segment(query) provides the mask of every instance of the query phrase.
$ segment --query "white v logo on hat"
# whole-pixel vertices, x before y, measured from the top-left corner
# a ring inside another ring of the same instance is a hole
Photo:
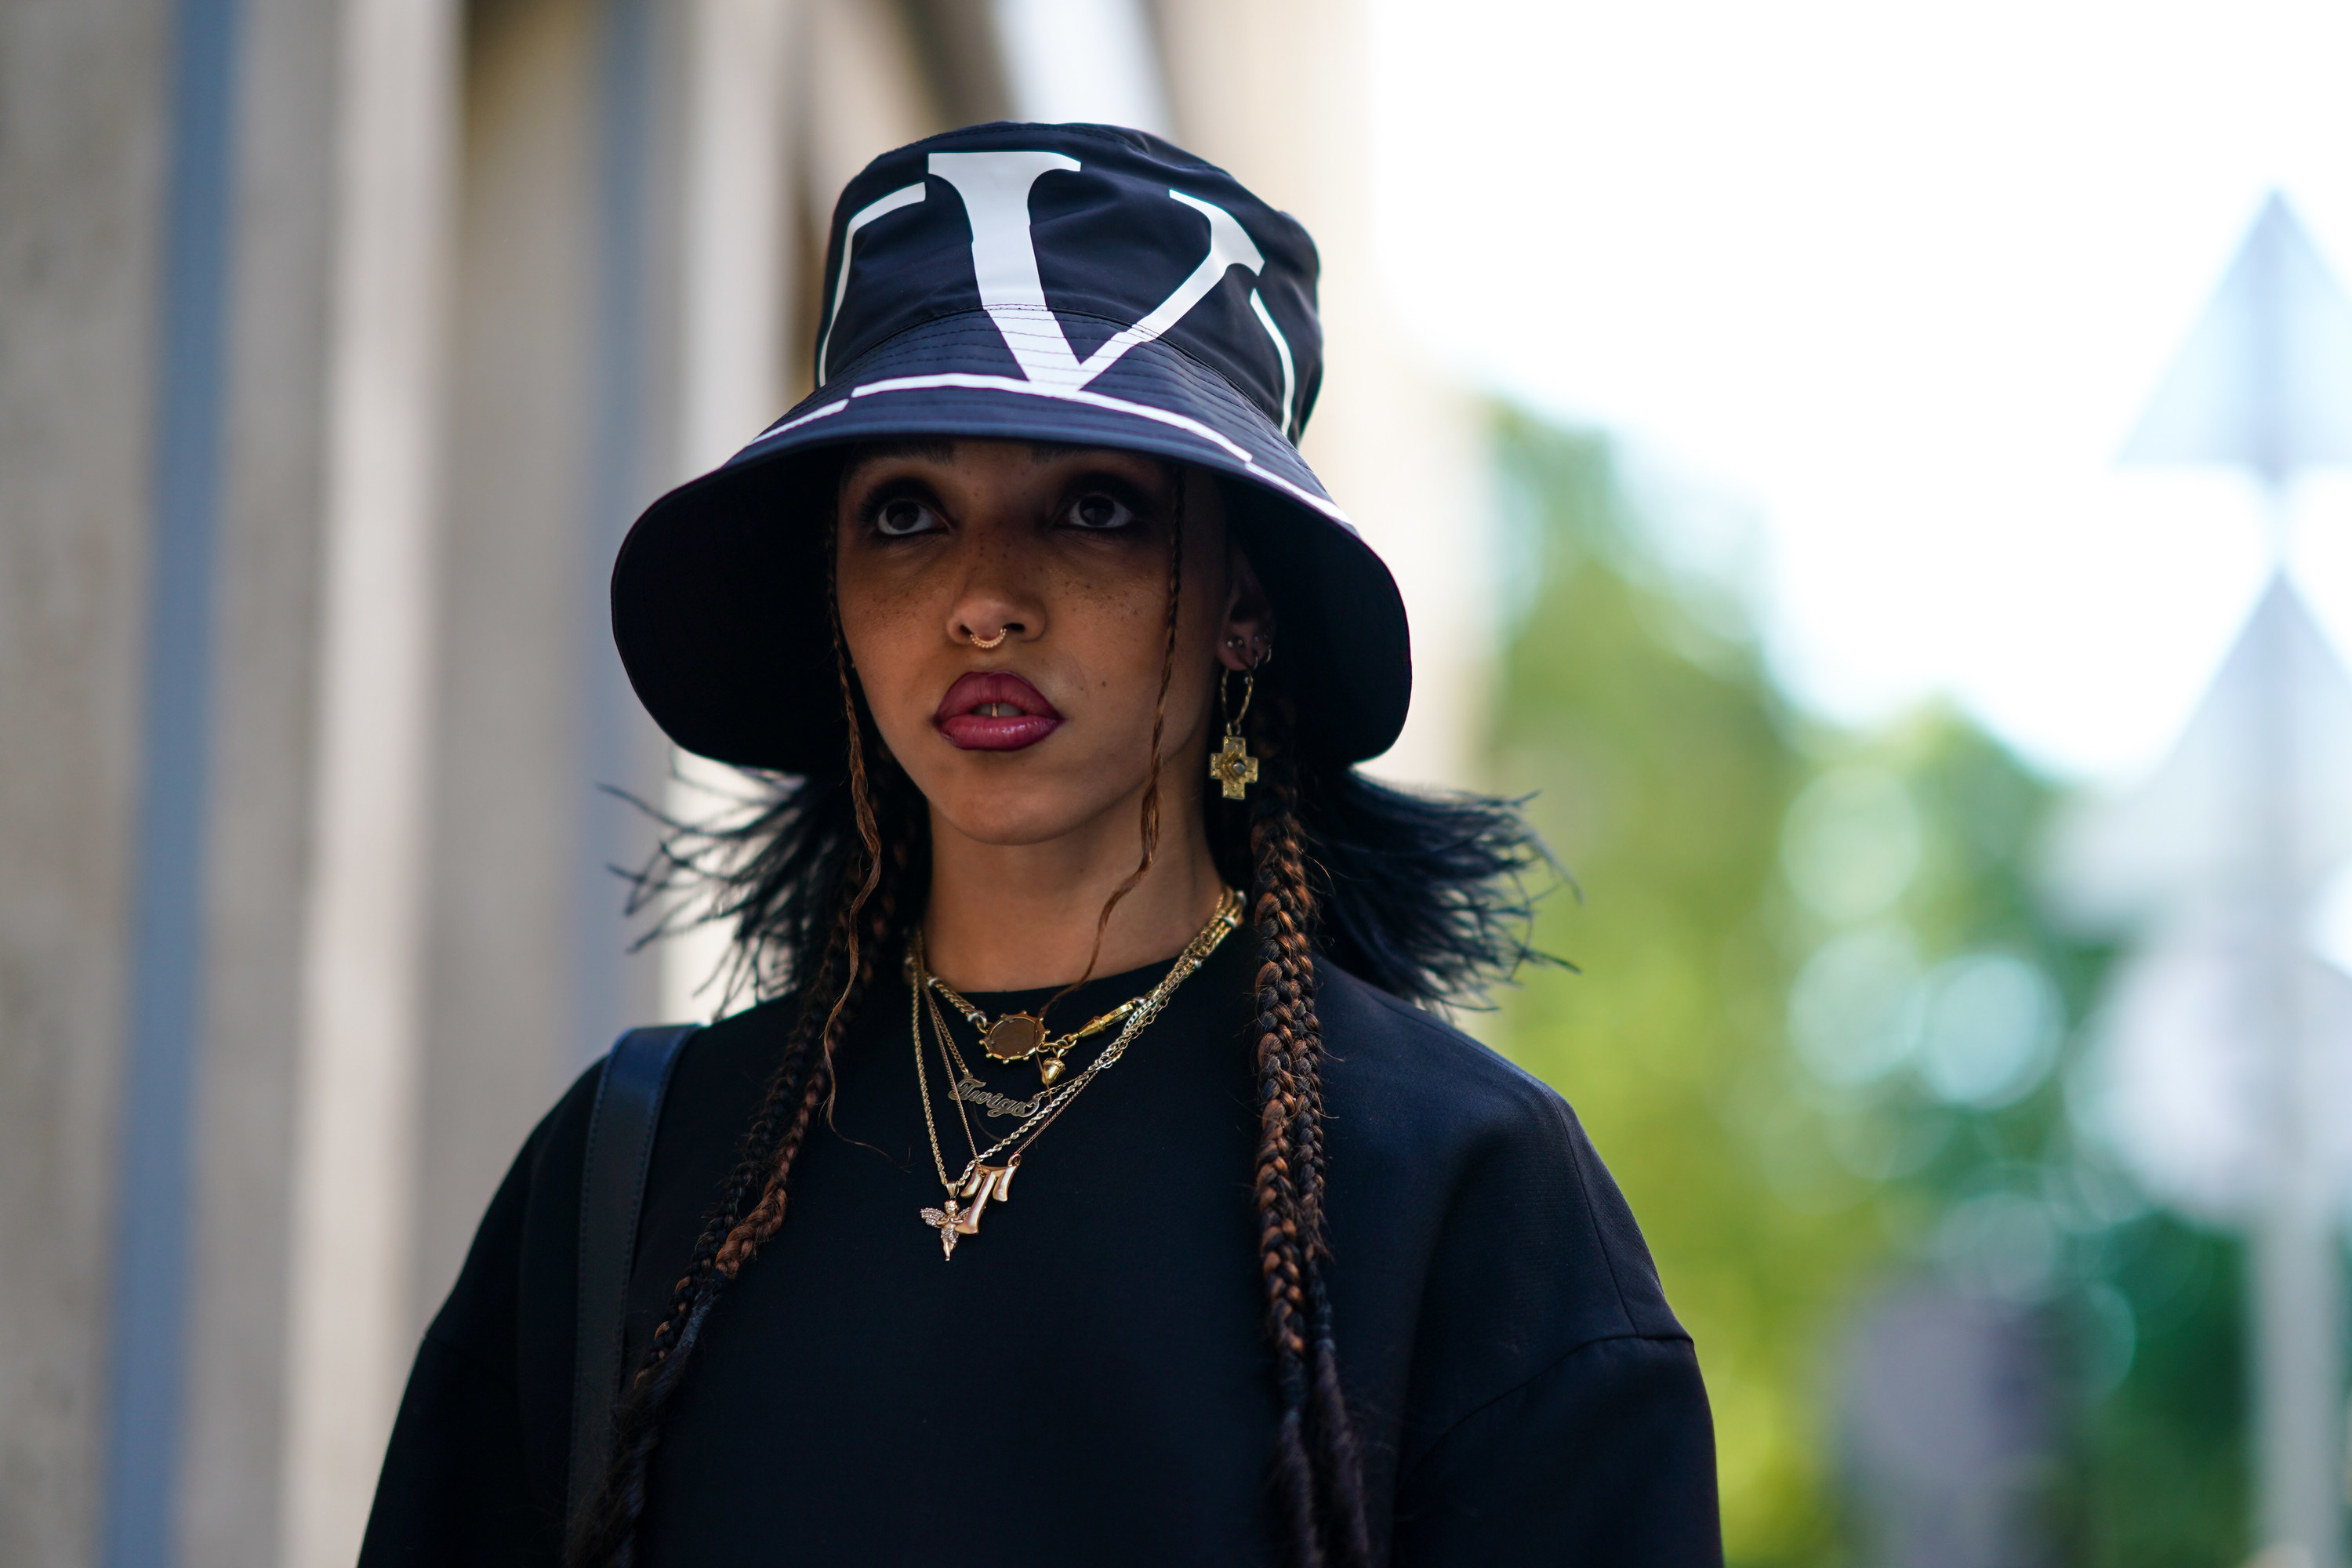
[[[1171,328],[1214,289],[1232,265],[1260,274],[1265,258],[1238,222],[1225,209],[1171,188],[1169,197],[1203,214],[1210,225],[1208,250],[1198,266],[1159,307],[1101,343],[1085,362],[1078,361],[1044,294],[1031,229],[1028,195],[1036,180],[1046,173],[1080,169],[1079,161],[1055,153],[1007,151],[929,154],[927,169],[959,191],[970,220],[975,276],[982,301],[1028,381],[1075,390],[1084,387],[1139,343],[1149,342]],[[1287,373],[1288,347],[1261,308],[1256,314],[1274,337]]]

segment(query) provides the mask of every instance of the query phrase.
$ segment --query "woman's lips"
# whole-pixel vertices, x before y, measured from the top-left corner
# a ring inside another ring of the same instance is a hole
[[[935,715],[934,724],[953,745],[965,750],[1015,751],[1037,742],[1061,725],[1064,717],[1027,680],[1008,671],[967,673],[950,687]]]

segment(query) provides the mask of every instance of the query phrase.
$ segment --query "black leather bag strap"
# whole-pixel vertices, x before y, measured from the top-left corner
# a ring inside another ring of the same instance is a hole
[[[699,1026],[688,1025],[632,1029],[621,1037],[605,1060],[591,1120],[582,1180],[576,1301],[575,1348],[566,1517],[573,1521],[607,1467],[614,1437],[613,1422],[621,1385],[624,1317],[644,1192],[666,1089],[682,1046]]]

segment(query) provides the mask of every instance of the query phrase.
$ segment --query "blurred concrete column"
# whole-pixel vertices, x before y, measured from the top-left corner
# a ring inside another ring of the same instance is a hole
[[[307,1482],[289,1457],[380,1426],[406,1343],[364,1316],[404,1250],[404,1137],[394,1092],[404,1051],[401,873],[415,860],[416,664],[425,641],[415,552],[428,534],[433,150],[445,139],[428,38],[446,43],[446,6],[281,0],[11,6],[0,47],[0,503],[5,509],[0,715],[16,742],[0,781],[0,1112],[6,1227],[0,1251],[0,1562],[37,1563],[277,1563]],[[341,1207],[303,1232],[293,1199],[303,1149]]]
[[[116,1510],[176,1498],[176,1551],[152,1551],[120,1535],[114,1561],[232,1565],[349,1561],[412,1341],[404,1310],[413,1174],[410,1123],[430,601],[440,248],[453,102],[455,7],[448,0],[245,0],[239,27],[235,202],[216,598],[202,1070],[197,1079],[185,1407],[173,1482],[157,1495],[149,1478],[118,1472]]]
[[[1477,401],[1406,342],[1387,303],[1373,241],[1368,90],[1370,7],[1363,0],[1303,0],[1274,6],[1233,0],[1163,0],[1157,6],[1178,140],[1231,171],[1265,200],[1299,216],[1321,249],[1326,376],[1301,451],[1395,572],[1412,624],[1415,683],[1412,715],[1402,740],[1371,771],[1407,782],[1479,784],[1488,668],[1498,646],[1492,568],[1490,466],[1484,414]],[[1428,244],[1475,244],[1475,240],[1431,233]]]
[[[656,1014],[656,960],[629,954],[624,885],[605,868],[635,860],[651,842],[640,816],[600,785],[658,801],[667,752],[629,694],[611,647],[604,583],[622,529],[667,473],[672,387],[662,345],[672,316],[661,282],[673,256],[677,17],[650,0],[505,0],[469,8],[465,39],[438,597],[415,1272],[408,1309],[414,1332],[446,1296],[487,1203],[532,1124],[621,1027]]]
[[[913,45],[900,8],[860,0],[803,0],[808,62],[801,78],[804,97],[797,122],[801,132],[799,218],[814,270],[821,270],[832,208],[843,187],[874,155],[933,131],[919,82],[904,67]],[[795,393],[805,393],[812,374],[798,354],[791,367]]]
[[[800,8],[794,0],[691,0],[686,8],[685,113],[679,292],[677,439],[665,479],[675,484],[723,462],[786,407],[788,321],[796,283],[791,212],[795,74],[791,69]]]
[[[410,1310],[427,785],[446,230],[452,193],[459,8],[457,0],[345,0],[333,99],[337,118],[315,715],[312,723],[313,830],[307,858],[290,1208],[286,1408],[278,1560],[291,1568],[344,1563],[354,1557],[415,1342]]]
[[[165,334],[205,334],[214,358],[202,390],[163,368],[166,405],[186,397],[210,411],[167,439],[156,500],[160,571],[152,614],[145,784],[155,798],[186,801],[187,827],[152,809],[141,838],[142,876],[157,899],[144,929],[131,1037],[139,1067],[126,1085],[117,1150],[125,1181],[119,1254],[106,1562],[246,1564],[280,1562],[290,1391],[289,1289],[303,1267],[291,1233],[317,856],[326,521],[332,514],[343,213],[339,190],[346,137],[346,9],[278,0],[185,0],[179,11],[182,105],[210,100],[208,118],[180,112],[174,159],[183,170],[216,161],[201,192],[183,185],[169,199],[183,234],[211,232],[218,293],[208,301],[173,295]],[[185,931],[174,936],[160,892],[177,881],[186,886]],[[361,1205],[384,1173],[355,1164]]]
[[[183,657],[205,672],[202,696],[181,696],[164,668],[151,675],[149,701],[162,710],[182,707],[204,735],[199,921],[194,974],[170,1013],[183,1021],[186,1082],[173,1087],[161,1071],[160,1019],[133,1032],[154,1063],[127,1089],[121,1154],[131,1188],[125,1207],[168,1202],[147,1131],[176,1114],[191,1127],[180,1235],[187,1277],[175,1300],[153,1298],[118,1325],[109,1565],[277,1563],[288,1379],[290,1187],[301,1026],[301,982],[311,833],[321,521],[326,499],[341,33],[338,9],[272,0],[182,1],[183,49],[199,22],[231,49],[219,216],[224,251],[216,510],[208,557],[176,563],[167,591],[193,615],[210,612],[202,644]],[[126,1235],[118,1266],[126,1283],[140,1279],[173,1241]],[[186,1370],[177,1388],[145,1364],[164,1336],[182,1347]],[[171,956],[154,945],[142,958],[142,992],[170,983]],[[152,878],[173,850],[153,833],[142,848]],[[193,489],[159,500],[159,518],[196,499]],[[183,123],[182,159],[199,156],[198,129]],[[150,773],[171,763],[160,748],[148,757]]]
[[[151,518],[170,154],[173,7],[158,0],[22,0],[0,9],[0,1560],[16,1568],[78,1568],[95,1560],[100,1535],[118,1163],[115,1136],[126,1059],[138,907],[144,655],[153,552]]]

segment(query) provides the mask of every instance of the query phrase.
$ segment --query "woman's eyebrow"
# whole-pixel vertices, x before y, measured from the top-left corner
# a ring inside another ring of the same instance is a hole
[[[945,464],[953,461],[954,443],[951,439],[925,437],[907,437],[863,444],[854,448],[850,465],[851,471],[877,461],[905,458]]]

